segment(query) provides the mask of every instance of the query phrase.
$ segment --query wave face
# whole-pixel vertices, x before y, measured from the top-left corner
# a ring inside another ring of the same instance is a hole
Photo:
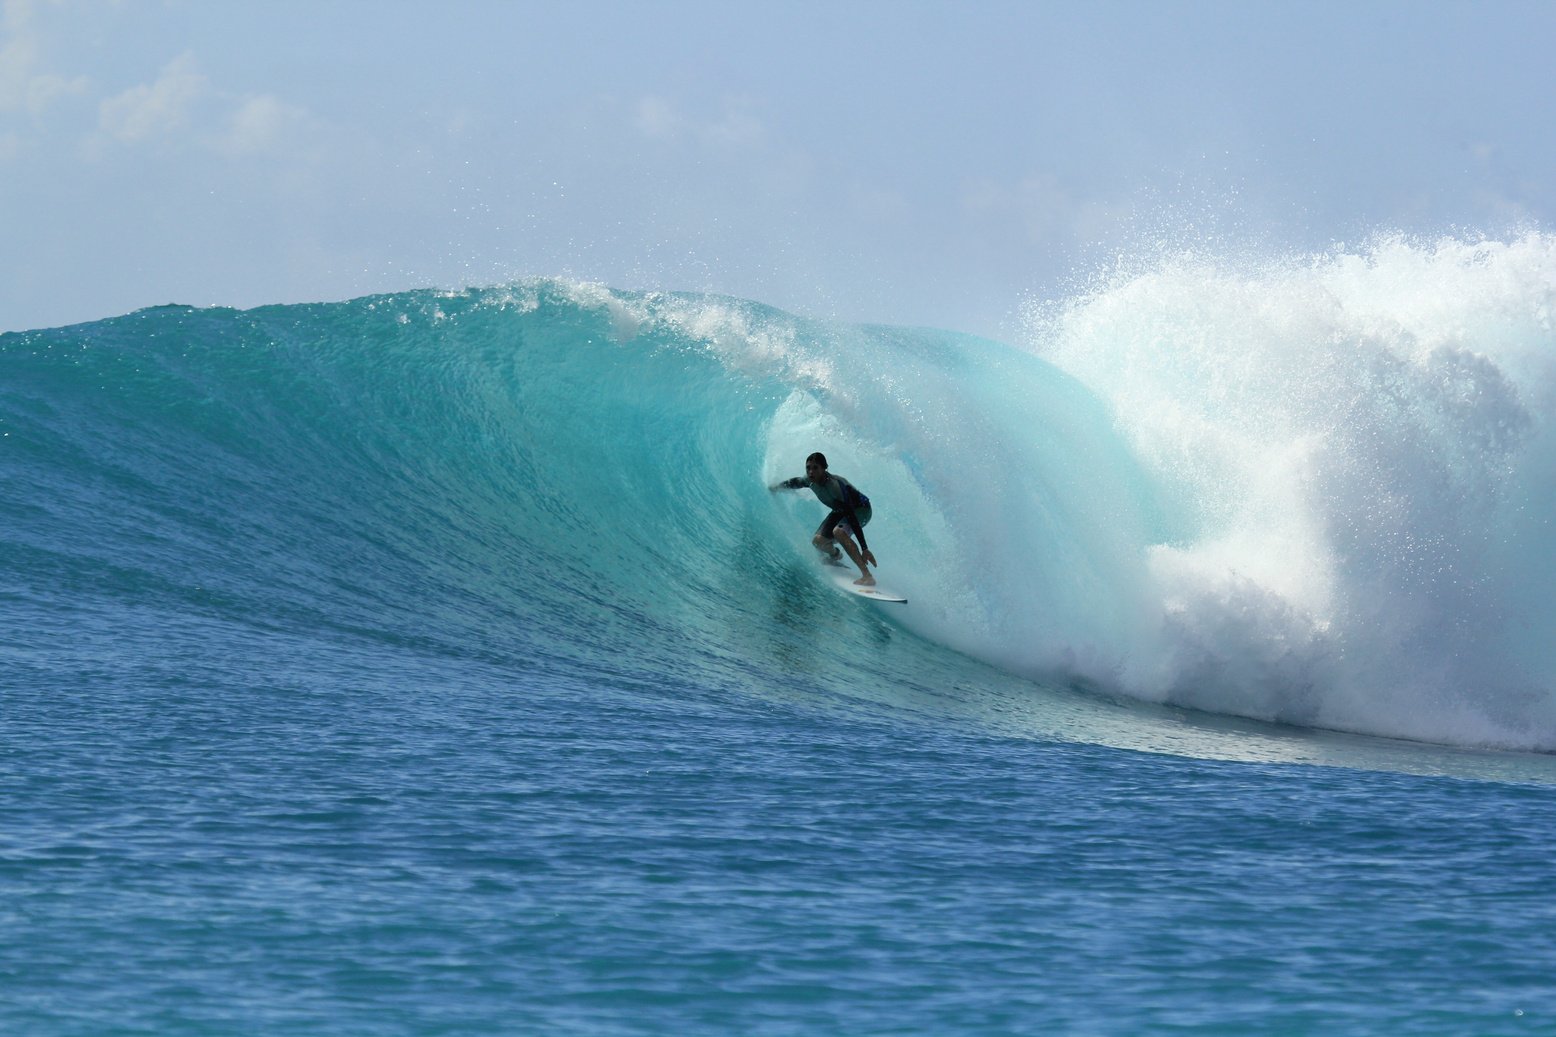
[[[389,645],[510,665],[557,677],[612,678],[704,689],[777,686],[795,672],[857,692],[910,680],[952,689],[976,659],[1019,675],[1258,719],[1463,745],[1556,749],[1551,593],[1553,241],[1536,236],[1508,245],[1385,246],[1247,274],[1191,258],[1165,260],[1034,315],[1032,351],[944,332],[812,322],[747,302],[544,282],[245,311],[164,307],[88,325],[0,337],[0,464],[13,491],[0,501],[5,577],[28,630],[11,647],[18,668],[59,666],[56,635],[107,615],[200,616],[259,633],[284,629],[355,646]],[[816,448],[873,498],[881,579],[913,602],[895,613],[841,596],[824,584],[807,542],[822,510],[809,494],[768,494]]]

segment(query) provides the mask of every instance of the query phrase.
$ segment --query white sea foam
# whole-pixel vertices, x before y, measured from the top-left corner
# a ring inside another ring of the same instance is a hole
[[[1101,395],[1135,453],[1162,482],[1183,534],[1146,550],[1152,608],[1160,613],[1152,635],[1129,649],[1116,678],[1132,694],[1226,712],[1439,741],[1556,748],[1556,639],[1552,635],[1556,443],[1550,430],[1556,386],[1556,236],[1531,234],[1510,242],[1381,240],[1365,248],[1244,268],[1196,256],[1165,257],[1076,299],[1032,313],[1032,347]]]

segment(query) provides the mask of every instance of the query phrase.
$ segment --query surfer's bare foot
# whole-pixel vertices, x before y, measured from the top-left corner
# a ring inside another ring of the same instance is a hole
[[[876,583],[874,577],[867,574],[854,581],[855,585],[864,586],[874,586]]]

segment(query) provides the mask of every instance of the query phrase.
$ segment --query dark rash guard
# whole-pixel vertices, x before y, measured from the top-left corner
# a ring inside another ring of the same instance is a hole
[[[861,547],[868,550],[862,527],[869,522],[872,515],[870,499],[843,477],[829,473],[824,481],[818,484],[802,476],[786,480],[778,485],[788,489],[810,489],[820,501],[831,509],[817,532],[830,539],[832,529],[841,521],[847,520],[855,535],[859,537]]]

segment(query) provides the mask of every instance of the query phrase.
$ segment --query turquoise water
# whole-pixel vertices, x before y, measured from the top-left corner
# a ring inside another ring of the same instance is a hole
[[[623,292],[556,282],[236,311],[164,307],[78,327],[0,336],[0,933],[0,1030],[32,1034],[1547,1033],[1556,1031],[1556,737],[1542,592],[1551,345],[1549,242],[1404,246],[1249,272],[1184,257],[1035,310],[1021,349],[943,332],[809,322],[745,301]],[[837,593],[808,554],[817,503],[764,490],[817,448],[873,498],[881,579],[913,600],[895,611]]]

